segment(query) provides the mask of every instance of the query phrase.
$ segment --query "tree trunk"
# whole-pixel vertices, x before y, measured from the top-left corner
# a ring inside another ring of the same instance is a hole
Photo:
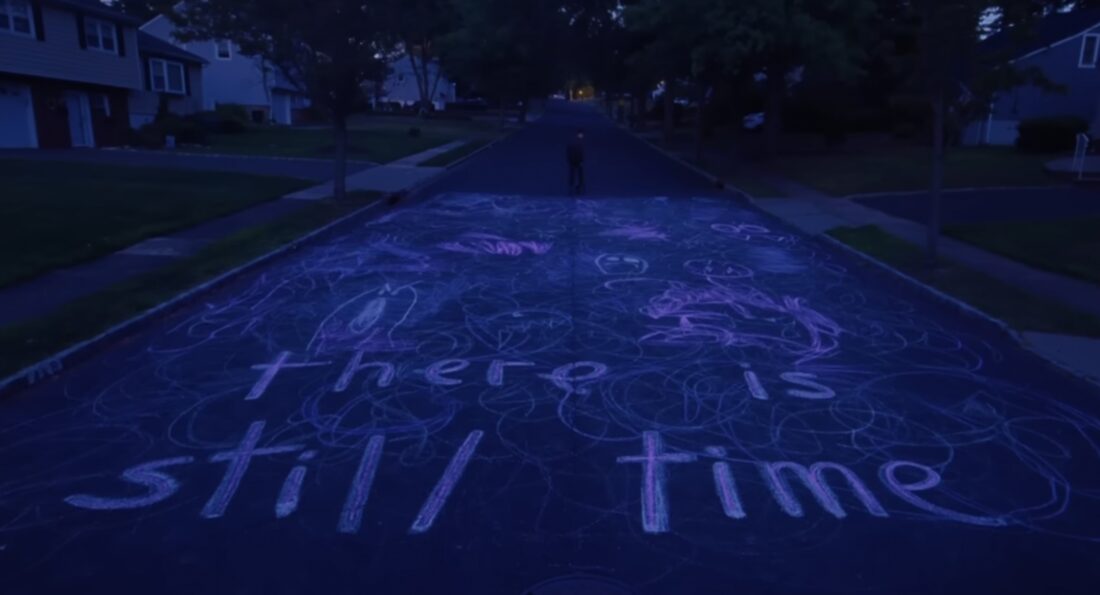
[[[673,138],[675,121],[674,120],[674,86],[671,79],[667,79],[665,85],[663,100],[664,112],[664,140],[666,145],[671,143]]]
[[[434,108],[434,99],[436,96],[438,89],[439,82],[441,78],[442,72],[442,66],[440,65],[437,69],[432,83],[430,92],[429,97],[429,104]],[[446,109],[446,102],[444,102],[444,109]]]
[[[334,114],[333,123],[335,155],[334,153],[334,161],[333,197],[337,199],[342,199],[346,197],[347,155],[348,150],[347,143],[348,138],[347,127],[347,117],[345,113]]]
[[[421,45],[419,50],[420,58],[420,62],[418,66],[415,51],[409,52],[408,56],[412,67],[420,101],[418,108],[418,116],[425,117],[427,113],[427,105],[431,98],[428,79],[429,75],[429,60],[423,45]]]
[[[939,256],[940,208],[943,178],[945,143],[945,102],[943,88],[937,88],[933,91],[932,102],[933,123],[931,155],[931,175],[929,197],[929,219],[927,225],[927,262],[930,269],[937,265]]]
[[[781,135],[783,130],[783,103],[786,93],[786,69],[776,62],[768,67],[765,85],[766,91],[766,99],[764,130],[765,138],[765,156],[770,159],[778,155]]]
[[[703,163],[704,134],[705,128],[705,115],[706,101],[705,97],[701,95],[697,102],[696,124],[695,135],[695,160],[699,163]]]

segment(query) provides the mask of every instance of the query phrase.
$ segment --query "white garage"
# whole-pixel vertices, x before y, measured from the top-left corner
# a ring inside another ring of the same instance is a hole
[[[0,148],[36,148],[38,144],[35,125],[34,112],[30,88],[26,85],[0,81]]]

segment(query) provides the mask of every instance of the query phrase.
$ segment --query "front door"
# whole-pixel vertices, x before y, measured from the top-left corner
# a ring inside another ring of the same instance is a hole
[[[90,104],[87,94],[83,92],[69,91],[65,94],[71,141],[71,147],[91,147],[95,146],[92,127]]]

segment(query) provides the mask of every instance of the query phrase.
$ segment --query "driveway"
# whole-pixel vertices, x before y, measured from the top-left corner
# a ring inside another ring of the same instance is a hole
[[[1081,217],[1100,217],[1100,189],[1062,186],[1058,187],[1022,189],[957,190],[945,192],[941,203],[942,223],[948,225],[1008,221],[1033,221],[1067,219]],[[919,193],[861,196],[855,200],[860,203],[895,216],[923,223],[927,220],[928,193]]]
[[[233,155],[207,155],[178,152],[123,149],[91,149],[27,150],[17,149],[13,150],[0,150],[0,159],[6,158],[89,162],[110,165],[187,169],[192,170],[221,171],[261,175],[284,176],[322,182],[333,178],[333,166],[330,160],[264,157]],[[349,173],[361,171],[375,165],[368,162],[349,162]]]
[[[521,594],[918,593],[1094,593],[1100,574],[1100,390],[1055,371],[1001,334],[728,197],[594,115],[558,106],[539,122],[482,154],[389,213],[246,276],[76,366],[0,403],[0,563],[5,593]],[[564,144],[578,126],[589,132],[589,197],[565,198]]]

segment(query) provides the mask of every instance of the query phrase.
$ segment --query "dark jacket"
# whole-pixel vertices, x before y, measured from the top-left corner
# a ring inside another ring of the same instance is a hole
[[[584,147],[582,142],[578,139],[575,139],[567,145],[566,152],[566,157],[569,164],[574,165],[578,165],[584,163]]]

